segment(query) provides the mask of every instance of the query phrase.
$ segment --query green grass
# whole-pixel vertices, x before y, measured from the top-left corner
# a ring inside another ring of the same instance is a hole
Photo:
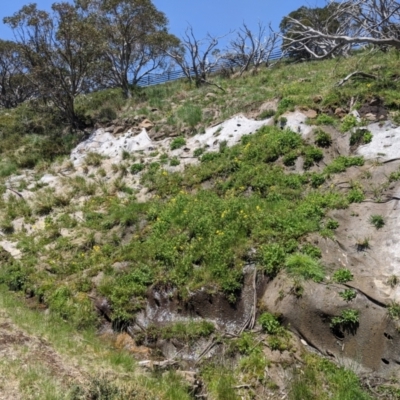
[[[186,385],[178,376],[171,372],[162,376],[148,374],[144,375],[137,369],[135,360],[128,352],[113,348],[107,340],[101,339],[93,329],[85,329],[78,333],[73,326],[56,314],[51,312],[46,314],[41,311],[27,308],[24,299],[11,294],[4,286],[0,286],[0,305],[3,319],[6,312],[12,323],[30,337],[33,341],[32,345],[39,343],[45,347],[41,361],[30,360],[29,354],[37,356],[38,349],[34,347],[28,348],[14,346],[14,352],[20,351],[20,361],[17,357],[14,361],[0,362],[0,370],[3,376],[11,381],[16,382],[24,398],[41,399],[55,399],[76,400],[84,398],[100,398],[104,399],[131,398],[170,400],[187,400],[191,398]],[[73,370],[79,370],[79,380],[74,374],[66,380],[64,375],[57,375],[54,370],[54,365],[46,365],[49,354],[56,359],[58,368],[63,367]],[[112,380],[109,375],[112,369]],[[24,351],[28,352],[25,356]]]
[[[342,367],[339,367],[326,359],[321,359],[314,355],[307,355],[305,358],[305,364],[300,372],[296,371],[294,373],[289,393],[289,400],[326,400],[330,399],[339,400],[371,400],[374,398],[363,390],[355,373]]]

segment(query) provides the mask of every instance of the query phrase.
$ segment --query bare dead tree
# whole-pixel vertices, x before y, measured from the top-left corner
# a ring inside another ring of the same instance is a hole
[[[268,66],[271,54],[277,49],[278,39],[278,34],[272,30],[271,26],[268,27],[269,31],[267,35],[267,27],[260,22],[258,25],[258,29],[256,32],[252,32],[244,22],[243,25],[239,30],[235,39],[230,42],[230,47],[225,54],[224,58],[228,60],[231,64],[240,68],[240,76],[251,67],[257,68],[264,63]]]
[[[284,35],[283,39],[286,43],[286,48],[300,48],[306,50],[314,59],[322,59],[340,54],[346,53],[353,44],[371,44],[379,46],[392,46],[400,50],[400,2],[395,0],[353,0],[338,2],[330,0],[327,5],[330,9],[330,14],[323,24],[316,25],[296,18],[287,17],[291,24],[290,35]],[[332,26],[336,26],[336,30],[332,33]]]
[[[193,29],[190,25],[186,30],[184,35],[181,39],[181,43],[179,47],[171,50],[167,49],[166,52],[176,63],[181,69],[190,82],[195,82],[196,86],[200,86],[205,83],[214,85],[223,90],[223,89],[214,83],[210,82],[206,79],[219,63],[222,57],[221,53],[217,48],[220,39],[226,36],[215,37],[209,34],[205,39],[197,39],[194,34]]]

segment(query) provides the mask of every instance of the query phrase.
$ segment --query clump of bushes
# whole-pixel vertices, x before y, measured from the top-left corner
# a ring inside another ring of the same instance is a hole
[[[183,147],[186,143],[186,142],[185,138],[181,136],[182,137],[177,137],[173,139],[170,145],[170,149],[173,150]]]
[[[320,147],[326,148],[331,146],[332,142],[332,139],[330,135],[321,129],[319,129],[314,132],[315,144]]]

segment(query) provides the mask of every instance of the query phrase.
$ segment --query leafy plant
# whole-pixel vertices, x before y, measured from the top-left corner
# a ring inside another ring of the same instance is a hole
[[[339,226],[339,222],[336,220],[332,219],[328,219],[328,221],[326,223],[326,228],[332,230],[336,230]]]
[[[340,127],[340,131],[343,133],[347,132],[358,125],[357,119],[354,115],[350,114],[344,118]]]
[[[350,145],[353,146],[361,144],[366,144],[371,142],[373,136],[370,131],[369,131],[365,129],[358,129],[351,133],[350,140]]]
[[[277,113],[279,114],[283,114],[285,111],[293,109],[295,104],[292,98],[282,98],[278,105]]]
[[[352,157],[340,156],[331,161],[333,162],[326,167],[325,166],[324,172],[328,174],[333,173],[338,173],[343,172],[348,168],[354,166],[360,166],[364,165],[364,161],[363,157]]]
[[[385,224],[384,218],[380,215],[371,215],[369,219],[369,222],[377,229],[381,229]]]
[[[351,289],[346,289],[343,291],[339,292],[339,294],[346,302],[350,302],[351,301],[357,296],[357,292],[355,290]]]
[[[105,157],[97,153],[91,152],[89,152],[85,158],[85,164],[89,166],[93,166],[97,167],[101,165],[102,161],[104,158]]]
[[[258,120],[263,120],[274,116],[276,112],[275,111],[271,109],[267,109],[267,110],[262,111],[257,117]]]
[[[282,129],[286,126],[287,122],[287,118],[285,117],[280,117],[279,122],[279,124]]]
[[[353,275],[349,269],[345,268],[341,268],[334,272],[332,279],[334,279],[332,280],[338,283],[345,283],[352,280],[353,279]]]
[[[350,203],[359,203],[363,201],[365,197],[363,192],[361,189],[357,188],[354,188],[350,190],[347,196],[348,199]]]
[[[170,149],[173,150],[183,147],[186,143],[186,141],[184,137],[175,137],[170,144]]]
[[[394,301],[392,301],[387,307],[387,311],[390,318],[394,320],[398,320],[400,317],[400,304]]]
[[[316,145],[320,147],[326,148],[331,146],[332,142],[332,139],[330,135],[321,129],[319,129],[314,132],[314,140]]]
[[[334,118],[328,115],[324,114],[319,114],[321,115],[318,115],[315,121],[315,124],[318,125],[334,125],[336,121]]]
[[[392,288],[396,287],[399,282],[399,278],[395,275],[393,275],[388,278],[387,284]]]
[[[340,316],[336,316],[331,319],[331,323],[330,324],[331,328],[335,328],[339,326],[343,327],[344,328],[353,328],[357,326],[359,322],[359,312],[358,310],[350,309],[343,309]]]
[[[97,117],[99,121],[103,123],[112,121],[113,120],[117,118],[117,114],[115,110],[112,108],[108,106],[105,106],[100,109]]]
[[[130,171],[132,174],[136,174],[143,170],[145,168],[145,164],[141,163],[135,163],[130,166]]]
[[[204,149],[202,148],[199,148],[195,149],[193,153],[194,157],[199,157],[204,153]]]
[[[282,329],[279,321],[277,317],[270,313],[266,312],[265,312],[260,315],[260,316],[258,320],[262,328],[266,333],[271,334],[277,334]]]
[[[170,161],[170,166],[176,166],[180,165],[180,159],[179,161],[178,157],[172,157]]]

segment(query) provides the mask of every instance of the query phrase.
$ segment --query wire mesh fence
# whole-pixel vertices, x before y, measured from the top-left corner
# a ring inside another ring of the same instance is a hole
[[[151,73],[142,78],[138,82],[138,86],[143,87],[155,85],[172,81],[186,77],[185,73],[181,70],[176,70],[172,71],[167,71],[161,74],[157,74]],[[213,73],[218,72],[224,69],[228,69],[234,67],[236,63],[224,60],[219,63],[210,69],[208,73]],[[282,57],[282,51],[278,50],[272,53],[271,53],[268,59],[264,60],[265,62],[269,61],[273,61],[278,59]],[[192,69],[190,73],[194,77],[194,72]]]

